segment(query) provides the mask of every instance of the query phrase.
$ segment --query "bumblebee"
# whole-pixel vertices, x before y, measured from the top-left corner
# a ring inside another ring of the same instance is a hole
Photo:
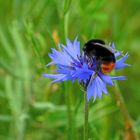
[[[89,59],[90,60],[91,60],[93,56],[94,57],[97,63],[97,68],[96,73],[100,71],[105,74],[110,73],[115,67],[116,60],[115,57],[114,51],[111,47],[110,45],[106,44],[103,40],[99,39],[92,39],[85,43],[84,47],[83,48],[84,53]]]

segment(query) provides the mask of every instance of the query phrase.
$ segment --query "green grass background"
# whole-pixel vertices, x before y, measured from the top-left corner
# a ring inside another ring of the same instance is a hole
[[[55,68],[54,66],[48,67],[44,66],[51,60],[48,56],[48,52],[50,52],[52,47],[57,48],[57,40],[61,43],[65,43],[66,36],[73,41],[77,35],[81,43],[81,48],[86,41],[92,38],[101,38],[109,42],[114,40],[117,49],[129,52],[130,56],[127,62],[133,66],[115,72],[119,75],[127,75],[127,81],[120,81],[119,83],[121,94],[124,98],[128,111],[134,122],[135,131],[140,135],[140,0],[71,0],[6,0],[4,1],[0,0],[0,140],[83,140],[83,121],[84,109],[83,100],[84,96],[77,83],[73,83],[69,82],[50,85],[51,79],[47,79],[41,76],[42,73],[52,73]],[[114,98],[113,88],[109,86],[109,96],[103,95],[103,100],[97,100],[94,103],[90,102],[89,127],[89,134],[90,140],[123,140],[124,130],[124,120]],[[67,125],[68,118],[66,96],[69,95],[72,112],[73,120],[71,123],[73,130],[72,135],[69,135],[69,131]]]

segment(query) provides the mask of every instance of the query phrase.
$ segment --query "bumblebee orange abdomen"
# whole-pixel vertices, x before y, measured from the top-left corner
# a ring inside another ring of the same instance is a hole
[[[108,73],[110,73],[115,67],[115,63],[111,62],[107,63],[102,63],[101,66],[101,72],[105,74]]]

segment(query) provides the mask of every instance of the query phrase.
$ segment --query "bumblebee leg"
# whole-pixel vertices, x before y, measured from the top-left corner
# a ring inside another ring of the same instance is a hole
[[[97,76],[100,71],[101,67],[100,69],[100,61],[99,61],[95,70],[95,73],[93,75],[92,73],[91,80],[94,80]]]
[[[93,75],[92,73],[91,80],[94,80],[97,76],[98,74],[101,70],[101,65],[102,59],[101,57],[98,61],[95,71],[95,73]]]
[[[97,77],[98,73],[99,72],[95,72],[93,75],[92,73],[91,80],[93,80]]]

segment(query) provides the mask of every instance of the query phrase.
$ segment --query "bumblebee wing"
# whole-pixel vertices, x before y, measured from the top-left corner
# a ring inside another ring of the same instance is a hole
[[[104,44],[96,43],[95,44],[103,47],[104,48],[105,48],[111,52],[114,53],[115,50],[108,45]]]

